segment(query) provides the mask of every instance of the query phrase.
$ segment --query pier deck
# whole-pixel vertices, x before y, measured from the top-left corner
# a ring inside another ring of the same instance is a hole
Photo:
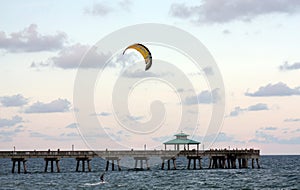
[[[21,170],[21,163],[23,163],[24,173],[27,173],[26,162],[27,160],[33,158],[43,158],[45,161],[45,172],[47,172],[48,164],[50,161],[51,171],[52,173],[54,170],[54,165],[55,163],[57,172],[60,172],[59,161],[63,158],[73,158],[77,160],[76,171],[79,171],[79,164],[82,163],[82,171],[85,171],[85,163],[87,162],[88,171],[91,171],[90,161],[96,157],[105,159],[107,161],[106,170],[109,168],[109,163],[112,163],[112,171],[116,162],[118,170],[121,170],[120,164],[120,160],[125,157],[132,157],[135,161],[135,168],[136,170],[138,160],[143,166],[143,162],[146,162],[147,168],[149,170],[148,161],[151,157],[160,157],[162,161],[162,169],[164,169],[164,162],[167,161],[168,165],[167,169],[170,169],[170,161],[172,160],[174,167],[172,168],[176,169],[176,157],[186,157],[188,160],[188,165],[187,169],[190,169],[190,163],[194,163],[193,169],[196,169],[196,162],[198,161],[200,170],[202,168],[201,161],[202,158],[209,158],[209,166],[207,167],[212,169],[219,168],[248,168],[248,160],[252,160],[252,168],[254,168],[254,162],[256,159],[257,167],[260,168],[259,162],[260,150],[249,149],[239,150],[214,149],[216,150],[210,150],[197,151],[195,150],[183,150],[179,151],[177,150],[116,150],[82,151],[49,151],[0,151],[0,159],[8,158],[12,160],[13,164],[12,169],[13,174],[17,163],[18,165],[18,174]],[[238,167],[235,162],[238,161]]]

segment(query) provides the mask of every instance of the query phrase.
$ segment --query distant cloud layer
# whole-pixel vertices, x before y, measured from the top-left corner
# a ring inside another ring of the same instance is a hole
[[[85,9],[85,13],[88,14],[102,16],[104,16],[108,14],[113,11],[112,7],[108,6],[108,4],[103,2],[100,2],[96,3],[91,7]]]
[[[10,119],[0,119],[0,128],[5,127],[11,127],[19,123],[22,123],[23,121],[22,117],[15,115],[17,116],[15,116]]]
[[[263,103],[257,103],[259,104],[252,105],[246,108],[235,107],[233,111],[230,112],[229,116],[234,117],[235,117],[241,114],[242,113],[247,112],[260,111],[265,110],[269,110],[268,105]]]
[[[37,102],[26,108],[24,112],[27,113],[45,113],[62,112],[66,112],[70,111],[70,108],[71,104],[68,100],[64,99],[56,99],[58,100],[54,100],[49,103],[47,103]]]
[[[37,25],[33,24],[31,24],[31,25],[23,30],[18,32],[14,32],[8,35],[3,31],[0,31],[0,49],[3,49],[10,52],[31,52],[48,51],[52,51],[61,49],[64,45],[66,41],[66,34],[59,32],[53,35],[43,35],[37,32]]]
[[[182,3],[175,3],[171,5],[170,9],[170,13],[172,16],[184,19],[190,19],[195,21],[199,23],[223,23],[230,22],[236,20],[250,21],[259,16],[269,14],[275,13],[292,14],[300,11],[300,1],[296,0],[282,1],[284,0],[204,0],[198,5],[189,5]]]
[[[271,134],[275,131],[279,130],[279,128],[273,127],[264,127],[266,128],[261,128],[256,131],[255,134],[255,138],[250,140],[250,142],[263,143],[269,143],[286,144],[299,144],[300,142],[300,136],[293,137],[285,139],[283,138],[278,137],[273,134]]]
[[[296,62],[293,64],[288,64],[288,62],[284,63],[283,65],[279,66],[279,69],[282,71],[292,70],[296,70],[300,69],[300,62]]]
[[[112,54],[106,54],[97,52],[95,49],[91,49],[91,48],[95,48],[88,45],[76,44],[71,46],[70,46],[63,49],[58,53],[58,55],[50,58],[44,63],[45,62],[36,63],[38,62],[33,62],[32,61],[31,68],[50,67],[56,67],[64,69],[76,69],[80,66],[81,66],[81,68],[101,68],[111,55]],[[84,65],[79,65],[82,63],[81,62],[82,58],[86,55],[86,60]]]
[[[17,95],[8,96],[4,96],[0,97],[0,102],[3,106],[8,107],[17,107],[26,105],[28,103],[28,99],[23,97],[21,94],[17,94]]]
[[[185,103],[188,105],[199,104],[209,104],[216,103],[220,98],[219,93],[219,89],[215,89],[211,91],[205,90],[207,91],[203,91],[196,96],[188,97],[185,99]]]
[[[283,121],[285,122],[300,122],[300,118],[288,118]]]
[[[273,84],[269,84],[266,86],[260,87],[257,91],[252,93],[248,92],[245,93],[246,96],[256,97],[279,96],[285,96],[300,95],[300,87],[291,88],[286,85],[285,83],[279,82],[280,83]]]
[[[86,7],[84,10],[85,15],[86,14],[89,14],[95,16],[105,16],[115,11],[125,10],[126,11],[130,11],[130,9],[132,5],[132,1],[130,0],[121,0],[114,6],[108,6],[112,4],[112,1],[110,2],[109,3],[104,1],[95,3],[90,7]]]
[[[64,128],[74,129],[78,128],[77,125],[77,123],[72,123],[68,125]]]

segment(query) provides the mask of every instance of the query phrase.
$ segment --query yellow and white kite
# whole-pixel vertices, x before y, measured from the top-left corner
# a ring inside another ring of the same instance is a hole
[[[123,56],[125,52],[128,49],[134,49],[138,51],[143,57],[145,61],[146,66],[145,71],[149,69],[150,69],[150,68],[152,64],[152,57],[151,53],[147,47],[142,44],[136,43],[137,44],[133,44],[129,46],[123,51]]]

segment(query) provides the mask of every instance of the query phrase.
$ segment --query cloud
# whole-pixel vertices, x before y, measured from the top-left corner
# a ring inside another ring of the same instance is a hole
[[[95,3],[90,7],[88,7],[84,9],[84,13],[87,14],[94,16],[101,16],[103,17],[108,15],[113,12],[117,12],[125,10],[125,11],[130,12],[132,4],[133,4],[131,0],[122,0],[118,2],[113,6],[108,6],[113,4],[111,1],[109,2],[104,1]]]
[[[234,117],[235,117],[241,114],[242,113],[247,112],[260,111],[265,110],[269,110],[269,108],[267,104],[262,103],[258,103],[254,105],[252,105],[246,108],[242,108],[238,106],[234,108],[234,110],[230,112],[229,116]]]
[[[104,2],[99,2],[94,4],[93,5],[93,6],[89,8],[87,8],[83,11],[87,14],[89,14],[95,16],[105,16],[107,15],[113,11],[113,8],[107,5],[109,4]]]
[[[200,5],[189,6],[185,4],[181,3],[175,3],[171,5],[170,10],[170,14],[175,17],[183,19],[190,19],[199,23],[225,23],[230,22],[235,20],[250,21],[254,19],[259,16],[264,15],[277,13],[278,14],[290,14],[297,13],[300,9],[300,2],[296,0],[285,1],[281,0],[241,0],[203,0]]]
[[[64,133],[60,134],[60,137],[70,137],[68,138],[72,137],[70,138],[74,137],[78,137],[81,136],[77,133],[73,132],[69,133]]]
[[[215,140],[215,142],[227,142],[242,143],[246,143],[243,141],[241,141],[237,139],[232,135],[222,132],[220,132]]]
[[[300,122],[300,118],[288,118],[283,121],[285,122]]]
[[[277,96],[285,96],[300,95],[300,87],[291,88],[289,87],[285,84],[281,82],[278,83],[273,85],[274,84],[269,84],[266,86],[260,87],[257,91],[252,93],[246,92],[245,95],[247,96],[256,97],[260,97]]]
[[[278,129],[277,128],[277,127],[266,127],[262,129],[267,130],[273,131]]]
[[[66,41],[66,34],[62,33],[63,32],[58,32],[54,35],[43,35],[37,32],[37,25],[33,24],[31,24],[31,25],[23,30],[18,32],[14,32],[8,35],[7,36],[5,32],[1,31],[0,32],[0,49],[3,49],[10,52],[30,52],[49,51],[53,51],[61,49],[64,45]]]
[[[4,130],[0,130],[0,142],[9,142],[13,141],[13,137],[17,135],[19,133],[23,132],[25,127],[22,125],[20,125],[14,128],[15,129],[10,128],[9,130],[5,129]]]
[[[198,104],[209,104],[216,103],[220,98],[219,93],[219,89],[215,89],[211,91],[205,90],[207,91],[203,91],[196,96],[187,97],[185,100],[185,104],[189,105]]]
[[[130,9],[132,5],[133,4],[131,0],[123,0],[119,2],[119,5],[121,9],[128,11],[130,11]]]
[[[263,143],[270,143],[287,144],[300,144],[300,136],[296,137],[292,137],[288,139],[285,139],[277,137],[269,133],[271,132],[277,129],[278,128],[273,128],[267,127],[265,128],[261,128],[255,132],[255,138],[250,140],[250,142]]]
[[[108,112],[102,112],[100,113],[94,113],[90,115],[93,116],[105,116],[103,117],[109,116],[112,114]]]
[[[296,62],[293,64],[288,64],[288,62],[285,62],[283,65],[279,66],[279,69],[282,71],[292,70],[296,70],[300,69],[300,62]]]
[[[15,115],[17,116],[15,116],[10,119],[0,119],[0,128],[5,127],[11,127],[19,123],[22,123],[23,121],[22,117]]]
[[[17,107],[25,105],[28,103],[28,99],[23,97],[21,94],[17,94],[17,95],[8,96],[4,96],[0,97],[0,102],[3,106],[8,107]]]
[[[151,77],[155,77],[160,76],[150,71],[145,72],[145,71],[141,69],[136,69],[138,70],[126,70],[126,71],[122,73],[122,76],[129,78],[140,78]]]
[[[71,106],[70,102],[66,99],[56,99],[58,100],[54,100],[49,103],[37,102],[26,108],[24,112],[27,113],[45,113],[62,112],[66,112],[70,111],[70,106]]]
[[[30,65],[31,68],[50,67],[56,67],[64,69],[77,69],[80,65],[81,67],[82,68],[101,68],[111,55],[111,54],[107,53],[107,54],[97,52],[94,47],[92,47],[88,45],[83,45],[78,43],[71,46],[65,48],[60,51],[57,56],[52,57],[50,58],[45,62],[32,62],[31,67]],[[82,59],[86,54],[86,59],[85,64],[81,65],[80,64]]]
[[[233,111],[230,112],[229,116],[234,117],[238,116],[239,115],[245,111],[245,109],[243,109],[238,106],[236,107],[235,107]]]
[[[212,67],[206,67],[204,68],[203,69],[204,73],[207,75],[213,75],[214,73]]]
[[[127,118],[130,120],[136,121],[141,120],[145,117],[143,116],[133,116],[127,115]]]
[[[73,123],[68,125],[64,128],[77,129],[78,128],[77,125],[77,123]]]
[[[255,111],[268,110],[269,109],[267,105],[268,104],[261,103],[259,103],[248,107],[247,110],[250,111]]]
[[[79,134],[74,132],[68,133],[62,133],[56,136],[50,135],[47,134],[34,131],[29,131],[29,136],[32,138],[40,138],[44,140],[51,141],[71,141],[77,139],[79,139],[80,135]]]
[[[223,29],[223,34],[230,34],[231,32],[229,30],[225,29],[224,31]]]

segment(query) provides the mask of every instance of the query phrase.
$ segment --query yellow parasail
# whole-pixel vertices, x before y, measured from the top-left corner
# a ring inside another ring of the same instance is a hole
[[[146,66],[145,71],[149,69],[151,67],[152,63],[152,57],[151,53],[147,47],[142,44],[136,43],[134,44],[133,44],[127,47],[123,52],[123,55],[127,49],[134,49],[138,51],[143,57],[145,61]]]

